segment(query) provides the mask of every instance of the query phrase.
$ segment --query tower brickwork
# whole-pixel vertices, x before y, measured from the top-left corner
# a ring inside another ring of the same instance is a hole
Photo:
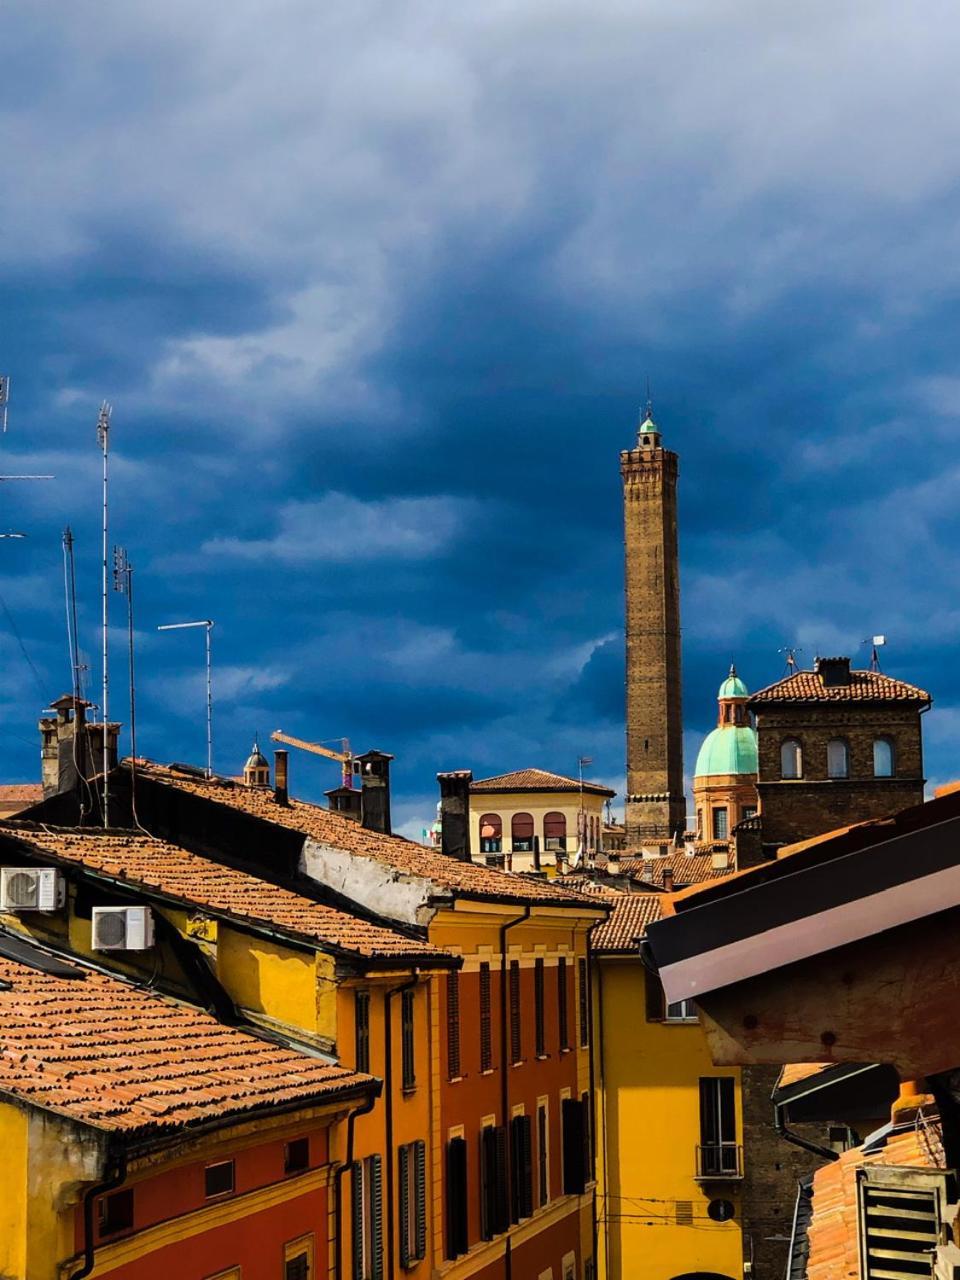
[[[636,448],[621,452],[625,527],[627,776],[625,821],[627,847],[668,841],[685,828],[685,802],[683,781],[681,694],[681,650],[677,517],[678,455],[662,447],[660,432],[649,412],[639,428]]]

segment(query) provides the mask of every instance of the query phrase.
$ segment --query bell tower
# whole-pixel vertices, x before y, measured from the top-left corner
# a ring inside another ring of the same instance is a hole
[[[686,822],[683,777],[681,702],[681,650],[677,524],[678,454],[665,449],[649,403],[633,449],[621,452],[625,530],[627,784],[625,823],[627,847],[669,841],[684,831]]]

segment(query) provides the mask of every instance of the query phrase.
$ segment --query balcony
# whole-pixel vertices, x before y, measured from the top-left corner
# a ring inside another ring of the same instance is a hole
[[[736,1142],[722,1142],[718,1143],[698,1145],[696,1149],[696,1180],[702,1182],[740,1180],[743,1176],[742,1148]]]

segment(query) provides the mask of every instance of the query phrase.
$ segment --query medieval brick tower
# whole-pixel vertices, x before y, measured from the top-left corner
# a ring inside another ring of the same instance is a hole
[[[637,447],[621,452],[625,527],[627,791],[625,820],[627,848],[668,841],[686,828],[683,778],[681,701],[681,651],[677,525],[678,455],[662,447],[660,432],[649,408],[638,430]]]

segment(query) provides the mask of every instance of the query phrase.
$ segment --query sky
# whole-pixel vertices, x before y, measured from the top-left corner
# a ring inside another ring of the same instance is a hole
[[[7,781],[38,777],[37,712],[70,686],[60,534],[69,522],[76,539],[80,629],[91,699],[99,701],[99,404],[111,401],[111,535],[135,565],[138,750],[158,760],[205,760],[202,633],[156,631],[162,622],[213,618],[216,769],[232,775],[271,729],[394,752],[394,825],[414,836],[434,815],[437,770],[470,767],[478,777],[532,765],[574,774],[579,754],[594,758],[589,772],[623,792],[622,518],[617,454],[632,443],[648,380],[665,445],[679,451],[686,764],[715,718],[715,690],[732,660],[753,689],[784,673],[783,646],[868,660],[864,638],[884,632],[883,669],[932,691],[935,707],[924,723],[930,782],[960,775],[960,602],[955,598],[960,540],[960,357],[960,109],[955,70],[960,10],[942,0],[911,8],[886,0],[780,6],[746,0],[494,0],[482,4],[232,0],[229,5],[134,0],[6,1],[0,21],[0,371],[13,379],[0,472],[54,473],[55,480],[0,484],[0,528],[30,535],[0,542],[0,698]],[[125,600],[111,597],[112,713],[127,722]],[[315,799],[338,781],[336,765],[297,753],[290,762],[293,791]]]

